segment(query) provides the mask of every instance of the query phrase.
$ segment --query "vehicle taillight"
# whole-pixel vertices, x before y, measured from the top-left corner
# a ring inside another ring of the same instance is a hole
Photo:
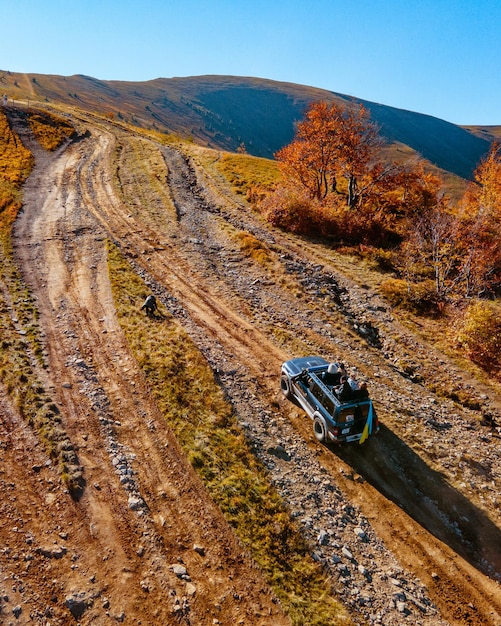
[[[337,438],[339,433],[339,429],[337,428],[333,428],[332,431],[332,435],[336,438]]]

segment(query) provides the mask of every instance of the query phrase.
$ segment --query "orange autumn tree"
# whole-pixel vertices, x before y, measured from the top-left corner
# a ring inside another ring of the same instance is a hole
[[[460,269],[464,293],[469,303],[464,312],[464,316],[458,325],[456,337],[458,344],[464,348],[470,358],[493,376],[501,380],[501,327],[500,316],[501,308],[499,300],[501,293],[501,146],[495,142],[474,173],[474,180],[469,186],[462,201],[462,238],[464,249],[463,261]]]
[[[362,105],[346,107],[342,107],[334,103],[315,102],[307,109],[304,120],[298,123],[294,141],[277,152],[275,156],[285,177],[307,190],[311,197],[318,200],[323,200],[330,194],[345,194],[348,208],[357,208],[363,188],[361,181],[369,173],[374,160],[380,150],[381,142],[376,125],[371,122],[369,113]]]
[[[410,283],[418,283],[432,278],[439,302],[460,302],[464,300],[497,296],[501,295],[501,243],[499,235],[501,230],[501,148],[495,143],[474,173],[474,177],[458,207],[451,206],[447,198],[414,216],[408,230],[408,235],[402,245],[403,270]]]
[[[324,204],[343,206],[351,210],[383,210],[394,215],[403,215],[435,206],[443,182],[436,176],[426,171],[421,160],[413,160],[401,165],[384,159],[382,151],[383,141],[377,125],[370,121],[370,113],[362,104],[343,107],[335,103],[322,102],[311,103],[303,120],[297,124],[295,137],[291,143],[274,154],[285,180],[308,193],[311,198]]]
[[[441,180],[427,171],[421,160],[413,160],[401,165],[386,159],[382,149],[384,143],[378,128],[370,119],[369,111],[361,104],[351,103],[345,107],[322,101],[310,104],[303,120],[298,123],[293,141],[275,154],[284,182],[260,202],[260,209],[269,221],[280,228],[307,235],[313,234],[327,237],[346,244],[361,244],[380,246],[394,245],[406,235],[407,221],[410,216],[432,209],[440,199]]]
[[[469,195],[479,211],[494,217],[498,220],[501,218],[501,144],[494,142],[491,147],[487,155],[481,162],[475,172],[476,187],[469,188]]]
[[[486,157],[482,160],[475,172],[473,182],[469,185],[462,202],[462,221],[463,225],[462,238],[464,246],[464,255],[461,271],[466,297],[481,296],[487,293],[499,294],[501,290],[501,243],[500,239],[501,225],[501,145],[494,143]]]

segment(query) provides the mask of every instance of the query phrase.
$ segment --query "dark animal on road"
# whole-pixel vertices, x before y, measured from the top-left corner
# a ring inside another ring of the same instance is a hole
[[[151,317],[154,316],[156,311],[158,307],[156,299],[154,295],[148,295],[146,299],[141,308],[141,310],[145,310],[146,314]]]

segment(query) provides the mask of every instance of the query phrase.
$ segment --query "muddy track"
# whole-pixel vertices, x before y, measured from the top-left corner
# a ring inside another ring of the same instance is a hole
[[[239,546],[183,457],[162,417],[148,396],[147,387],[125,344],[115,317],[107,277],[104,238],[112,239],[203,352],[233,405],[255,451],[286,500],[317,557],[339,582],[340,595],[356,619],[400,625],[403,605],[395,599],[396,590],[406,598],[406,610],[415,624],[500,624],[501,533],[495,503],[499,474],[493,475],[487,490],[481,484],[460,489],[453,479],[462,459],[444,451],[448,445],[485,445],[485,466],[499,454],[499,439],[479,427],[477,417],[430,395],[426,388],[407,379],[391,363],[404,346],[393,338],[405,334],[375,295],[362,288],[307,245],[268,230],[258,219],[218,194],[202,172],[175,149],[157,146],[169,169],[168,183],[177,218],[153,221],[146,207],[135,215],[119,195],[112,163],[115,146],[128,144],[127,134],[112,127],[90,126],[90,136],[51,157],[40,158],[25,193],[26,206],[16,230],[16,251],[38,301],[48,350],[48,383],[64,409],[70,436],[77,445],[88,484],[74,512],[81,571],[98,570],[97,554],[107,554],[103,574],[97,577],[117,608],[131,583],[152,587],[141,596],[147,615],[168,619],[176,600],[197,624],[214,604],[221,623],[238,623],[235,616],[245,614],[251,625],[287,623],[257,573],[241,555]],[[346,360],[360,375],[368,377],[383,426],[380,435],[364,446],[334,449],[315,443],[308,420],[279,394],[278,369],[293,347]],[[251,232],[268,247],[274,263],[264,268],[244,257],[231,234],[240,230]],[[187,599],[186,582],[178,580],[168,565],[181,558],[201,592]],[[206,578],[199,554],[190,549],[195,543],[205,545],[215,572],[221,566],[223,575]],[[174,589],[173,600],[160,610],[153,587]],[[120,184],[138,195],[137,182],[123,170]],[[247,601],[221,603],[221,586]],[[136,616],[138,595],[132,594],[121,610]],[[326,530],[331,542],[318,544],[319,531]],[[367,541],[357,541],[354,532],[363,526]],[[413,340],[414,356],[426,348]],[[344,567],[340,567],[341,548],[347,550]],[[82,549],[81,544],[96,543],[94,551]],[[442,431],[426,424],[448,424]],[[343,511],[342,524],[332,511]],[[402,406],[409,420],[402,424]]]

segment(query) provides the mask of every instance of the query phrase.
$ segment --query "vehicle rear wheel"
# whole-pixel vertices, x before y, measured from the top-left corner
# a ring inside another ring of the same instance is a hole
[[[315,417],[313,421],[313,429],[315,438],[321,443],[325,443],[327,436],[325,424],[319,417]]]
[[[281,377],[281,379],[280,384],[282,392],[286,398],[290,400],[293,396],[292,395],[290,381],[288,377],[284,374]]]

